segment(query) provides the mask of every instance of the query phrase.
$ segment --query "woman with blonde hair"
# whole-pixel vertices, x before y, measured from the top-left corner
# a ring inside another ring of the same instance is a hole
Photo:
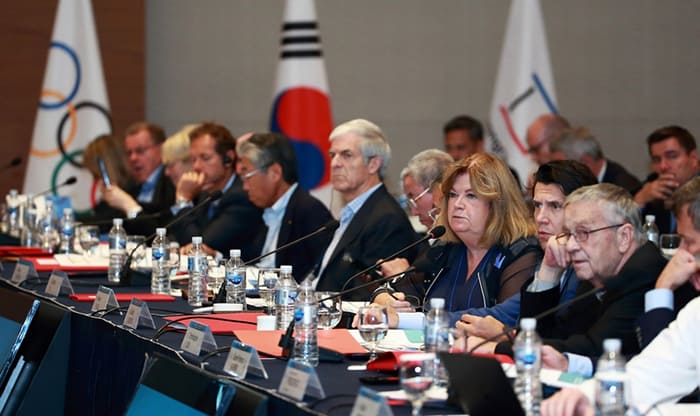
[[[161,149],[161,155],[162,161],[165,167],[164,173],[170,178],[174,186],[177,186],[179,180],[183,173],[187,172],[192,170],[192,164],[190,158],[190,142],[189,133],[199,125],[191,124],[185,126],[179,131],[165,140]]]
[[[395,287],[376,294],[375,302],[384,304],[399,312],[411,307],[404,299],[414,297],[425,312],[430,305],[431,298],[445,298],[445,309],[450,313],[452,324],[465,313],[482,316],[492,315],[507,325],[515,324],[519,311],[519,303],[502,311],[498,305],[510,297],[519,296],[521,287],[532,275],[542,256],[535,225],[523,199],[515,179],[506,164],[493,154],[476,153],[451,165],[444,173],[441,188],[444,195],[438,224],[447,228],[442,241],[430,249],[425,258],[417,260],[414,265],[420,272],[399,281]],[[395,319],[392,323],[402,327],[419,326],[423,315],[389,313]],[[408,265],[389,262],[381,269],[385,275],[399,272]],[[391,293],[394,289],[403,293]]]

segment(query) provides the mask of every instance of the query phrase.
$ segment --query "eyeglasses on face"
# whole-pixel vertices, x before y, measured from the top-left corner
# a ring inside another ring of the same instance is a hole
[[[590,235],[590,234],[601,231],[614,228],[621,227],[627,223],[621,223],[619,224],[611,225],[591,230],[585,230],[581,229],[573,232],[564,232],[559,234],[555,237],[557,242],[562,245],[566,245],[571,235],[579,243],[583,243],[587,241]]]
[[[419,208],[417,206],[418,201],[423,197],[429,192],[431,188],[427,187],[418,195],[414,198],[408,198],[408,203],[411,208],[415,209]]]

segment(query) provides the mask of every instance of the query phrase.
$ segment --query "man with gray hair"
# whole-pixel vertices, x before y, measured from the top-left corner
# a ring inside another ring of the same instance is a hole
[[[281,246],[313,232],[332,220],[331,214],[323,204],[298,185],[297,161],[292,143],[287,137],[276,133],[254,133],[245,140],[237,142],[236,152],[238,156],[237,171],[243,182],[243,187],[253,205],[263,209],[263,220],[266,226],[266,232],[257,234],[263,254],[271,252]],[[300,281],[309,273],[329,242],[331,234],[324,232],[279,252],[261,259],[257,266],[266,267],[278,267],[282,265],[292,265],[295,278]]]
[[[633,354],[640,351],[635,334],[635,320],[643,312],[645,291],[651,288],[666,263],[657,247],[644,239],[638,207],[628,192],[613,184],[599,184],[580,188],[568,195],[564,207],[564,231],[548,240],[547,254],[554,258],[559,267],[542,268],[536,273],[534,283],[521,293],[521,318],[534,316],[556,306],[559,300],[560,272],[571,264],[580,282],[576,294],[590,294],[572,305],[563,313],[549,315],[538,320],[537,330],[543,338],[543,343],[552,347],[551,352],[561,351],[585,356],[580,360],[588,364],[602,353],[602,341],[607,338],[618,338],[622,340],[622,354]],[[500,343],[495,352],[512,353],[510,343]],[[592,367],[586,370],[569,367],[569,371],[592,372]],[[547,363],[548,358],[543,349],[543,362]],[[600,291],[593,296],[594,288]]]
[[[575,160],[582,163],[588,167],[598,179],[599,183],[611,183],[619,186],[627,190],[631,193],[636,192],[641,186],[641,182],[629,172],[621,165],[604,157],[601,147],[598,141],[586,127],[577,127],[565,130],[549,144],[553,160]]]
[[[552,160],[550,150],[550,142],[556,137],[565,129],[570,127],[568,120],[557,114],[547,113],[539,116],[529,125],[526,134],[526,140],[528,147],[528,152],[533,161],[539,165],[543,164]]]
[[[413,156],[401,173],[401,183],[403,191],[408,200],[408,208],[411,215],[418,216],[421,223],[427,228],[431,228],[439,211],[439,202],[442,198],[439,185],[441,181],[442,174],[449,165],[454,162],[453,158],[446,152],[436,149],[427,149]]]
[[[317,291],[335,291],[356,286],[368,280],[367,276],[348,281],[351,276],[413,242],[416,237],[405,213],[384,186],[383,181],[391,153],[389,145],[381,129],[372,122],[362,119],[354,119],[338,126],[330,133],[331,184],[341,196],[345,205],[340,214],[340,225],[320,261],[315,282]],[[348,299],[369,299],[371,289],[364,289],[353,293]],[[416,250],[410,250],[403,255],[410,261],[414,260]]]

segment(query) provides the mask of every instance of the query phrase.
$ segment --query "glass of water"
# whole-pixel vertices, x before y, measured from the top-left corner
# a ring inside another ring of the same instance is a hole
[[[358,329],[362,339],[370,346],[370,360],[376,358],[376,350],[377,346],[386,335],[388,331],[388,320],[387,309],[378,305],[374,304],[358,309]]]
[[[676,253],[679,247],[681,240],[680,235],[676,234],[661,234],[659,238],[659,246],[664,256],[669,259]]]
[[[277,285],[279,274],[279,269],[260,269],[258,275],[258,290],[261,298],[264,300],[265,304],[266,313],[271,316],[274,312],[274,293]]]
[[[417,416],[421,415],[423,404],[426,398],[428,390],[432,387],[435,377],[435,353],[417,353],[415,354],[404,354],[399,357],[399,375],[401,386],[411,403],[412,407],[412,416]]]
[[[80,225],[78,228],[78,240],[83,251],[83,254],[87,256],[91,256],[95,254],[96,249],[100,243],[99,234],[99,227],[96,225]]]
[[[342,316],[342,305],[340,296],[335,296],[338,292],[316,292],[316,297],[319,302],[318,305],[318,329],[331,329],[338,325]]]

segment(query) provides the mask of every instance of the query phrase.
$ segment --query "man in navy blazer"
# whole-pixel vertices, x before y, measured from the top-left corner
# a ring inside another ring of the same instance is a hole
[[[691,300],[696,297],[700,288],[700,266],[696,256],[700,256],[700,177],[696,177],[683,185],[672,195],[673,209],[676,218],[678,232],[681,237],[681,245],[657,279],[655,289],[645,293],[645,312],[639,321],[639,339],[642,347],[648,345],[669,323],[675,319],[677,312],[681,309]]]
[[[297,161],[291,141],[285,136],[275,133],[255,133],[249,138],[238,143],[236,151],[238,158],[237,172],[243,181],[243,187],[252,203],[259,208],[264,209],[263,217],[266,227],[265,232],[260,232],[257,237],[258,245],[262,247],[261,254],[269,253],[279,247],[312,233],[333,220],[329,210],[317,199],[299,186],[298,179]],[[299,283],[311,271],[317,260],[323,253],[332,236],[333,227],[329,231],[325,231],[290,247],[265,257],[258,262],[259,267],[278,267],[282,265],[292,265],[295,278]]]
[[[242,181],[235,173],[236,157],[235,150],[236,142],[234,137],[224,126],[209,122],[205,122],[190,132],[190,153],[194,171],[184,173],[177,184],[176,193],[176,205],[172,207],[173,214],[180,216],[186,216],[179,225],[168,231],[176,236],[177,241],[181,244],[186,244],[180,251],[187,253],[192,236],[202,236],[204,249],[208,255],[219,257],[228,255],[228,250],[236,248],[241,249],[243,260],[256,256],[260,249],[255,240],[262,227],[261,210],[251,204],[243,188]],[[196,212],[191,212],[195,204],[202,201],[215,190],[223,193],[220,199],[208,202]]]
[[[371,279],[368,275],[349,280],[353,275],[415,241],[416,236],[406,214],[384,186],[383,181],[391,152],[389,145],[381,129],[372,122],[362,119],[355,119],[337,126],[330,134],[331,182],[333,187],[341,196],[346,205],[340,213],[340,224],[322,258],[316,274],[316,290],[337,291],[359,285]],[[351,294],[345,299],[369,300],[373,288],[364,288]],[[413,261],[417,252],[415,248],[402,254],[409,262]]]

